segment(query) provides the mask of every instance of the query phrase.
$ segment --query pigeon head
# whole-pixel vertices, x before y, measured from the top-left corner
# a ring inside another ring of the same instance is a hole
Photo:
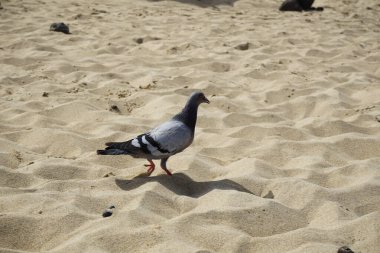
[[[210,103],[209,101],[202,92],[195,92],[191,94],[189,99],[182,111],[178,114],[173,117],[173,119],[178,120],[182,122],[188,126],[192,131],[193,135],[194,134],[195,124],[196,126],[197,116],[198,106],[202,103]]]
[[[202,92],[195,92],[193,93],[192,93],[189,100],[189,104],[201,105],[199,104],[203,103],[210,103],[210,102],[205,96]]]

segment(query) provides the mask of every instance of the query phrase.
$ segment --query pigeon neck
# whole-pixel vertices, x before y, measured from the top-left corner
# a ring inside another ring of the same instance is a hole
[[[197,119],[197,115],[198,105],[199,104],[193,103],[192,104],[190,100],[183,109],[181,113],[175,116],[174,118],[184,123],[185,124],[194,132]]]

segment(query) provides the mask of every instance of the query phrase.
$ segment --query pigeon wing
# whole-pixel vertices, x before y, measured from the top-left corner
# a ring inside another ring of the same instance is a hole
[[[155,128],[143,137],[146,141],[148,149],[153,156],[162,157],[168,157],[182,151],[186,148],[192,143],[193,139],[193,135],[191,130],[182,122],[173,120],[166,122]]]

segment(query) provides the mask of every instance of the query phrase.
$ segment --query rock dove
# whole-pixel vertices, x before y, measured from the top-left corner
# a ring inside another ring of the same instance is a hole
[[[194,134],[197,117],[198,106],[202,103],[209,103],[209,101],[202,92],[193,92],[182,111],[168,121],[163,123],[150,131],[125,142],[110,142],[105,144],[107,147],[103,150],[97,150],[97,155],[129,155],[135,158],[144,158],[148,160],[149,164],[144,165],[148,167],[147,174],[149,175],[154,171],[155,167],[153,160],[157,159],[161,159],[161,167],[168,175],[172,175],[170,171],[166,168],[166,163],[169,157],[181,152],[191,144],[194,138]]]

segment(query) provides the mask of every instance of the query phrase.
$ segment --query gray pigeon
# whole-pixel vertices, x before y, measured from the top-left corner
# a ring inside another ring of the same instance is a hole
[[[103,150],[97,150],[97,155],[129,155],[135,158],[144,158],[148,160],[149,164],[144,165],[148,167],[147,174],[149,175],[155,170],[155,165],[152,160],[161,159],[161,168],[169,175],[173,174],[167,169],[166,164],[169,157],[181,152],[191,144],[194,138],[194,134],[197,117],[198,106],[202,103],[209,103],[209,101],[202,92],[193,92],[182,111],[166,122],[158,126],[150,131],[125,142],[110,142],[105,144],[107,147]]]

